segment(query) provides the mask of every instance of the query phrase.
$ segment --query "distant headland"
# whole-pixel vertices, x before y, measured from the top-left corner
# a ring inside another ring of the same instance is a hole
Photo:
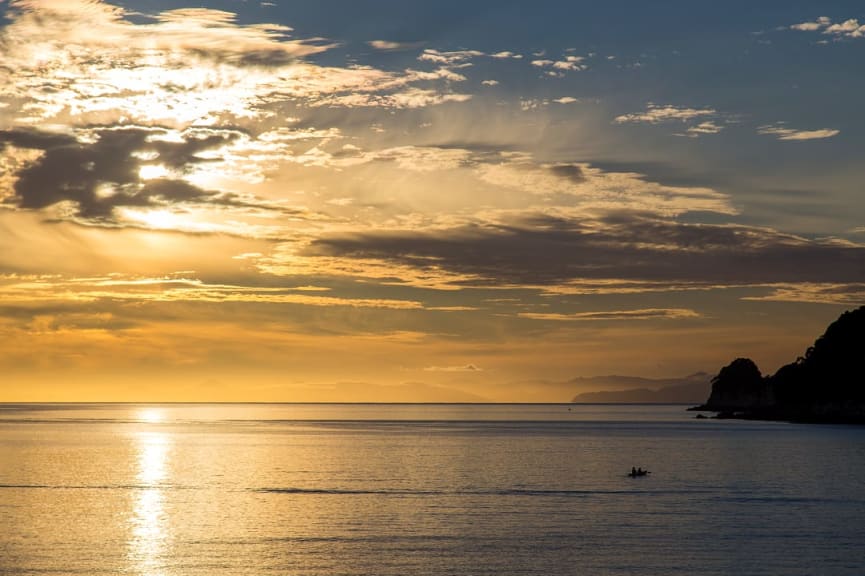
[[[571,403],[651,403],[668,404],[673,403],[692,404],[702,401],[710,391],[710,373],[698,372],[685,377],[658,379],[613,375],[575,378],[570,382],[582,388],[602,388],[601,390],[581,393],[573,397]]]
[[[865,424],[865,305],[842,314],[806,352],[794,362],[781,367],[773,376],[763,376],[755,363],[747,358],[738,358],[723,368],[712,380],[712,391],[706,403],[690,410],[717,412],[719,417],[809,422]]]

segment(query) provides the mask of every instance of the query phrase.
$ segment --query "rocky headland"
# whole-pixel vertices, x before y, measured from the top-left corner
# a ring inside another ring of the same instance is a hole
[[[763,376],[755,363],[747,358],[738,358],[723,368],[712,380],[712,391],[706,403],[690,410],[717,412],[719,417],[812,422],[865,424],[865,306],[843,313],[807,351],[794,362],[783,366],[772,376]]]

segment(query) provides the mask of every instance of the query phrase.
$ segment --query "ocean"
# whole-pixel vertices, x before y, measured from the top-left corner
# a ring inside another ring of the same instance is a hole
[[[128,404],[0,404],[0,574],[7,575],[433,575],[828,575],[865,574],[865,427],[697,419],[682,406],[624,405]],[[646,478],[628,478],[632,465],[652,471]]]

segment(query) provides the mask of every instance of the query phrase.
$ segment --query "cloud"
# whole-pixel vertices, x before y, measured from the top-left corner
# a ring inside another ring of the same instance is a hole
[[[325,218],[324,225],[312,220],[293,229],[290,242],[281,242],[276,250],[248,261],[260,271],[277,276],[328,276],[380,284],[454,290],[474,285],[502,284],[496,279],[510,270],[534,266],[557,251],[577,254],[579,242],[586,242],[585,251],[590,255],[594,240],[604,238],[604,230],[627,214],[662,220],[693,212],[736,215],[728,196],[710,188],[694,186],[665,186],[632,172],[609,172],[581,162],[540,162],[528,154],[493,146],[456,143],[438,146],[401,146],[369,151],[353,147],[344,154],[322,155],[321,166],[339,168],[339,183],[351,182],[353,203],[345,203],[343,195],[322,196],[316,200],[339,219]],[[513,233],[528,240],[524,255],[530,264],[503,262],[497,275],[475,267],[449,266],[447,257],[437,253],[441,234],[452,234],[456,240],[468,236],[468,246],[481,242],[472,252],[481,255],[501,241],[501,251],[517,254],[524,252],[517,237],[511,247],[508,238]],[[574,245],[546,246],[540,239],[571,223],[577,228],[565,233]],[[400,254],[392,258],[384,245],[391,234],[396,245],[405,238],[406,250],[417,244],[416,259]],[[568,284],[581,276],[576,271],[547,283],[538,276],[546,290]],[[616,243],[613,237],[598,242],[602,252]],[[650,245],[650,234],[634,243]],[[612,269],[605,278],[621,278]],[[596,269],[602,264],[592,261],[587,268]],[[528,279],[513,279],[515,285]],[[368,239],[374,246],[363,247]],[[543,256],[530,256],[532,250]]]
[[[378,107],[402,109],[419,108],[451,102],[466,102],[472,98],[471,94],[459,93],[453,93],[449,94],[430,89],[411,88],[403,91],[391,94],[358,93],[350,94],[339,94],[331,96],[323,96],[313,105],[320,106],[341,106],[350,108],[357,107]]]
[[[804,22],[799,24],[791,25],[790,28],[795,30],[804,31],[815,31],[823,29],[831,25],[831,19],[827,17],[823,16],[812,22]]]
[[[449,291],[485,282],[483,274],[441,266],[430,256],[424,265],[385,257],[373,250],[368,258],[353,252],[349,258],[314,247],[317,239],[366,234],[377,229],[409,235],[414,231],[474,230],[500,234],[511,227],[548,229],[570,221],[585,223],[585,232],[604,227],[611,214],[632,213],[665,219],[696,210],[735,215],[727,195],[708,188],[664,186],[634,173],[605,171],[581,162],[539,162],[530,155],[489,145],[400,146],[369,150],[341,141],[341,134],[295,126],[252,135],[239,129],[193,128],[181,130],[147,127],[92,127],[59,134],[30,129],[3,132],[8,147],[32,145],[37,156],[21,162],[5,205],[90,225],[225,234],[279,241],[279,248],[245,256],[249,266],[265,274],[365,279],[379,284],[432,287]],[[230,167],[280,160],[289,177],[272,187],[291,186],[299,190],[280,202],[207,184],[215,177],[217,183],[231,176]],[[311,195],[302,190],[311,182],[325,182]],[[454,190],[454,194],[441,195],[441,186]],[[347,196],[343,184],[350,182],[353,191]],[[341,183],[331,190],[328,182]]]
[[[581,56],[567,55],[562,60],[540,59],[531,60],[531,65],[540,68],[547,69],[547,75],[557,77],[563,77],[566,72],[587,70],[588,66],[584,64],[585,58]]]
[[[483,371],[482,369],[473,364],[466,364],[468,365],[454,366],[429,366],[424,368],[424,371],[435,372],[479,372]]]
[[[681,319],[698,318],[702,316],[693,310],[680,308],[662,309],[653,309],[646,309],[603,311],[583,312],[570,314],[552,313],[532,313],[528,312],[518,313],[519,317],[538,320],[559,321],[595,321],[628,320]]]
[[[554,102],[561,104],[567,104],[579,102],[579,99],[573,97],[567,96],[563,97],[561,97],[557,99],[551,100]]]
[[[120,225],[119,208],[162,208],[177,205],[199,205],[281,211],[278,205],[261,201],[251,196],[201,188],[183,179],[189,172],[220,159],[219,150],[230,146],[245,135],[237,131],[203,128],[178,131],[141,127],[93,127],[73,134],[51,133],[30,129],[0,130],[0,151],[24,149],[37,152],[29,162],[22,163],[15,175],[11,191],[5,191],[5,202],[23,209],[38,210],[54,207],[62,208],[60,216],[66,215],[83,222]]]
[[[805,130],[797,130],[786,127],[785,123],[775,123],[777,124],[759,126],[757,133],[763,135],[776,135],[778,140],[793,141],[801,141],[830,138],[839,134],[841,130],[833,129]]]
[[[376,50],[385,51],[404,51],[418,48],[424,44],[421,42],[401,42],[381,40],[373,40],[366,43]]]
[[[583,217],[595,217],[611,212],[630,211],[671,216],[691,211],[706,211],[730,214],[736,213],[726,195],[706,187],[684,187],[666,186],[645,180],[639,174],[623,172],[606,172],[586,163],[554,164],[537,164],[531,161],[516,159],[509,162],[490,162],[478,163],[475,169],[483,182],[558,202],[563,208],[567,206]]]
[[[484,80],[480,83],[483,85],[490,86],[495,86],[499,84],[500,83],[496,80]]]
[[[838,283],[816,282],[805,282],[801,283],[774,284],[766,286],[768,291],[766,294],[744,297],[743,300],[758,301],[785,302],[825,304],[852,306],[860,306],[865,304],[865,283]]]
[[[425,172],[456,169],[471,161],[471,152],[467,150],[458,148],[446,149],[437,147],[411,146],[401,146],[382,150],[372,153],[369,157],[375,161],[395,161],[399,167],[412,171]]]
[[[341,256],[327,256],[320,249],[316,249],[314,254],[309,254],[305,248],[286,244],[276,249],[273,254],[255,260],[256,269],[264,274],[280,277],[326,277],[350,279],[387,286],[413,287],[446,291],[458,291],[469,285],[482,282],[482,278],[469,274],[455,273],[443,268],[432,261],[420,265],[413,263],[402,264],[395,259],[383,257],[379,254],[372,254],[367,258],[357,252],[350,257]],[[429,310],[437,310],[441,307],[430,307]]]
[[[819,31],[825,35],[831,35],[840,38],[859,38],[865,36],[865,25],[861,25],[857,19],[848,19],[839,23],[833,23],[832,19],[823,15],[816,20],[811,22],[807,22],[791,25],[789,29],[808,32],[814,32]]]
[[[521,59],[524,57],[520,54],[509,51],[501,51],[496,53],[490,54],[490,58],[501,59]]]
[[[634,113],[617,116],[613,121],[618,124],[631,123],[643,123],[656,124],[671,121],[689,121],[698,118],[709,116],[715,116],[718,114],[717,110],[710,108],[691,108],[679,107],[671,105],[657,105],[649,102],[646,111],[638,113]]]
[[[128,13],[122,8],[91,1],[18,0],[10,3],[6,23],[0,31],[0,52],[4,56],[0,74],[0,105],[17,125],[105,125],[116,122],[174,127],[224,125],[241,121],[271,121],[276,109],[293,106],[299,101],[311,106],[366,106],[407,107],[428,106],[464,98],[450,94],[447,84],[465,79],[451,69],[479,52],[427,53],[427,59],[443,65],[436,71],[397,70],[387,71],[357,64],[325,66],[309,62],[307,57],[333,49],[337,44],[320,38],[294,39],[291,28],[275,24],[240,24],[233,13],[206,9],[169,10],[152,14]]]
[[[523,111],[527,111],[536,110],[540,108],[546,107],[549,103],[549,101],[545,99],[520,99],[520,109]]]
[[[38,125],[50,119],[84,123],[103,122],[106,116],[133,118],[137,120],[213,123],[217,114],[247,115],[256,108],[259,97],[275,89],[274,77],[306,56],[330,49],[331,44],[288,39],[289,28],[277,25],[238,26],[231,13],[202,9],[164,11],[137,25],[126,19],[124,9],[101,3],[78,0],[63,2],[31,0],[10,2],[9,21],[0,34],[0,50],[4,55],[4,66],[0,72],[0,100],[6,101],[19,115],[18,121]]]
[[[865,271],[853,264],[865,258],[865,245],[809,240],[767,229],[728,225],[686,224],[623,212],[593,221],[565,219],[541,216],[507,224],[463,227],[433,232],[386,231],[324,236],[312,242],[304,254],[312,259],[323,257],[347,261],[355,258],[424,271],[434,278],[441,272],[453,276],[449,282],[464,287],[565,287],[572,282],[592,279],[701,284],[715,286],[758,285],[777,283],[823,282],[846,283],[865,281]]]
[[[13,24],[7,26],[1,42],[9,49],[9,60],[17,64],[35,57],[50,68],[55,62],[52,52],[66,43],[99,51],[123,45],[123,50],[116,51],[118,58],[137,57],[139,49],[148,46],[153,57],[164,51],[189,52],[208,59],[244,66],[281,65],[300,57],[324,51],[333,46],[316,40],[307,41],[290,39],[291,28],[279,24],[237,25],[235,13],[205,8],[168,9],[151,16],[138,13],[147,22],[138,26],[124,18],[128,15],[124,9],[98,1],[84,0],[10,0],[9,17]],[[37,42],[50,49],[35,55],[25,49]],[[19,41],[23,46],[12,46]]]
[[[684,135],[690,137],[697,137],[708,134],[716,134],[722,131],[724,127],[719,125],[712,121],[706,121],[687,128]]]
[[[414,300],[378,298],[353,298],[307,294],[310,287],[279,288],[218,284],[210,284],[197,279],[176,275],[161,277],[136,277],[117,275],[89,278],[68,278],[57,275],[50,276],[22,275],[0,275],[0,294],[5,305],[16,305],[55,302],[91,303],[101,301],[228,303],[267,304],[288,304],[319,307],[375,308],[405,310],[419,310],[424,308],[423,304]]]
[[[465,65],[471,59],[485,55],[485,53],[475,50],[467,50],[444,52],[433,49],[425,49],[422,54],[418,57],[418,60],[430,62],[438,64],[449,65]]]

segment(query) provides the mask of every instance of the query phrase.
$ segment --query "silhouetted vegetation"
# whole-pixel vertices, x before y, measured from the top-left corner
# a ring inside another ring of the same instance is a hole
[[[865,423],[865,305],[855,310],[843,313],[806,352],[794,362],[781,367],[774,375],[763,377],[754,362],[746,358],[739,358],[723,368],[713,380],[711,395],[705,404],[694,409],[720,412],[718,417],[734,417],[822,422],[846,422]]]

